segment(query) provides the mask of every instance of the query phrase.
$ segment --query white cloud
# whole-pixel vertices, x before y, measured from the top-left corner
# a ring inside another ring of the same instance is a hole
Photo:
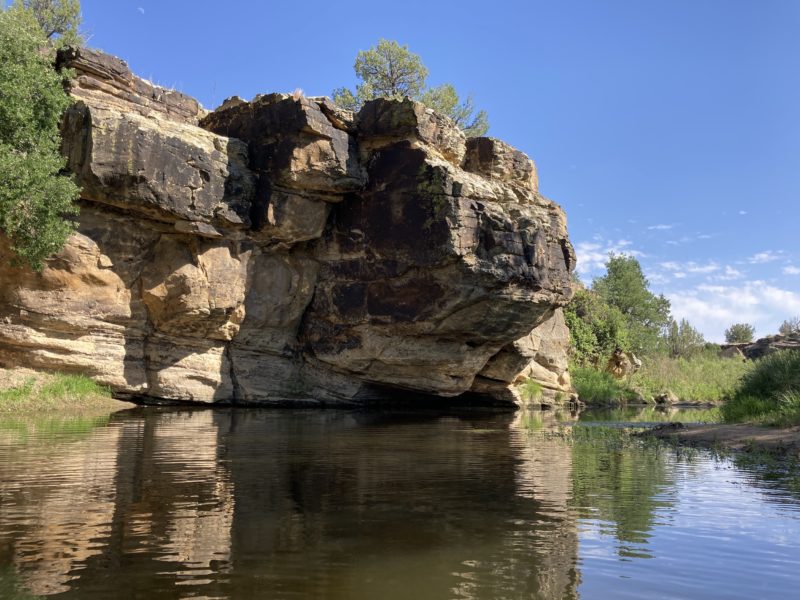
[[[143,16],[145,13],[145,9],[142,7],[137,7],[137,11],[141,13]]]
[[[734,268],[729,265],[726,265],[723,273],[718,274],[712,277],[711,279],[722,281],[734,280],[744,277],[744,273]]]
[[[604,270],[610,254],[619,254],[636,257],[643,256],[643,253],[632,248],[631,240],[622,239],[615,241],[603,239],[600,235],[595,235],[592,242],[580,242],[575,245],[575,249],[577,257],[577,265],[576,270],[580,276],[597,276]]]
[[[710,239],[713,237],[711,234],[699,234],[697,239],[703,240]]]
[[[650,230],[669,230],[673,228],[673,225],[663,224],[656,224],[658,225],[648,226],[647,229]]]
[[[677,279],[683,279],[687,277],[686,273],[678,271],[673,273],[673,277]]]
[[[719,270],[720,266],[716,263],[712,261],[705,264],[701,264],[691,261],[684,263],[680,263],[673,261],[658,263],[664,269],[670,271],[676,271],[683,272],[684,277],[685,273],[700,274],[706,274],[715,272]]]
[[[782,272],[787,275],[800,275],[800,268],[797,267],[793,265],[790,265],[783,267]]]
[[[762,264],[775,261],[781,259],[783,252],[779,251],[777,252],[770,250],[758,253],[748,258],[748,262],[752,264]]]
[[[747,211],[741,210],[739,211],[738,212],[739,215],[744,215],[748,214]]]
[[[800,293],[775,287],[763,281],[748,281],[736,286],[728,285],[700,285],[695,288],[666,294],[671,303],[673,316],[678,320],[685,318],[703,333],[709,341],[724,342],[724,330],[734,323],[746,322],[755,326],[757,336],[763,336],[774,332],[787,315],[800,314]]]

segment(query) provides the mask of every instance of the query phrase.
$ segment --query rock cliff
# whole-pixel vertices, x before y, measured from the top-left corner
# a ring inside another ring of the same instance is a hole
[[[7,244],[0,236],[0,364],[82,371],[107,384],[122,396],[144,399],[251,404],[343,404],[414,397],[508,403],[520,401],[515,386],[530,377],[540,381],[551,399],[571,392],[566,360],[568,334],[560,309],[571,297],[570,274],[576,262],[561,208],[540,195],[534,162],[496,138],[466,138],[450,120],[412,101],[374,100],[356,114],[341,110],[325,98],[295,98],[282,94],[261,95],[248,102],[234,97],[209,114],[195,100],[136,78],[122,60],[88,49],[61,53],[60,63],[76,72],[71,91],[77,101],[63,120],[63,151],[82,191],[78,230],[40,274],[12,266]]]

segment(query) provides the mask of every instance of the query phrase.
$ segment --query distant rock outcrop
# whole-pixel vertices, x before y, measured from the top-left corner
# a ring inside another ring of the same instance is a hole
[[[795,333],[787,335],[778,335],[768,336],[751,343],[741,344],[732,344],[722,346],[724,352],[732,352],[732,349],[737,349],[748,359],[756,359],[780,350],[800,350],[800,334]]]
[[[78,101],[63,120],[63,150],[82,190],[80,228],[40,274],[12,267],[7,242],[0,237],[0,363],[81,371],[113,387],[119,395],[144,399],[249,404],[340,404],[423,395],[505,403],[519,401],[515,386],[531,376],[551,395],[572,391],[565,357],[569,339],[561,309],[571,296],[570,274],[576,264],[562,209],[539,194],[534,162],[502,141],[486,138],[467,139],[451,121],[412,101],[372,100],[356,115],[340,109],[326,99],[269,94],[248,102],[233,98],[208,115],[193,99],[134,77],[122,60],[91,50],[62,52],[60,62],[77,73],[71,92]]]

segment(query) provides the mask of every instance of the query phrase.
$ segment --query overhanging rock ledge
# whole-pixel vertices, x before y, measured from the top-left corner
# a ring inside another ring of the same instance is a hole
[[[545,403],[568,397],[571,388],[566,359],[569,337],[560,308],[569,300],[575,258],[562,208],[539,194],[535,163],[509,145],[493,138],[466,138],[450,120],[411,100],[368,102],[357,115],[340,109],[325,98],[296,98],[283,94],[261,95],[248,102],[234,97],[209,114],[192,98],[151,84],[133,75],[122,60],[88,49],[62,51],[59,62],[75,71],[71,92],[77,101],[63,120],[63,151],[82,191],[78,230],[40,274],[12,266],[7,240],[0,238],[0,364],[83,372],[112,387],[118,395],[146,400],[271,405],[343,405],[416,396],[434,404],[451,399],[513,405],[522,402],[518,386],[530,377],[542,383]]]

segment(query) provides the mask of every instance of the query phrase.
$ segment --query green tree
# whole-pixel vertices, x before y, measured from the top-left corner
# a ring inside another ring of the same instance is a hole
[[[629,329],[625,316],[615,307],[608,304],[597,294],[590,290],[579,289],[564,310],[565,320],[570,332],[572,361],[580,366],[600,366],[598,362],[605,361],[617,347],[627,351],[631,349]]]
[[[800,317],[794,317],[784,321],[779,328],[779,334],[784,335],[800,334]]]
[[[738,323],[733,325],[725,331],[725,338],[727,343],[735,344],[736,343],[748,343],[753,341],[755,329],[752,325],[745,323]]]
[[[75,225],[64,217],[78,211],[72,201],[77,200],[79,189],[69,178],[61,174],[66,162],[59,153],[60,141],[59,126],[62,115],[71,102],[63,87],[63,76],[52,68],[53,51],[33,12],[18,3],[8,9],[0,11],[0,229],[8,239],[18,258],[37,270],[42,268],[44,259],[61,248]]]
[[[457,92],[452,84],[444,84],[437,87],[428,89],[419,97],[422,103],[438,112],[449,116],[462,130],[467,137],[479,137],[485,135],[489,130],[488,116],[485,110],[479,110],[476,115],[471,94],[462,103]]]
[[[606,265],[607,274],[593,281],[592,289],[609,305],[617,308],[624,316],[628,325],[632,351],[645,354],[654,352],[659,344],[659,338],[671,320],[669,301],[662,295],[655,296],[649,289],[649,284],[642,271],[639,262],[633,256],[611,255]]]
[[[407,96],[416,99],[423,91],[428,73],[419,56],[409,51],[407,46],[401,46],[395,41],[381,39],[376,46],[358,53],[354,66],[356,76],[363,81],[357,86],[355,95],[344,87],[334,91],[333,96],[334,100],[345,108],[356,109],[368,101],[380,97],[394,99],[401,99]]]
[[[78,32],[81,21],[80,4],[79,0],[15,0],[14,4],[16,8],[28,10],[35,18],[46,38],[58,46],[79,46],[84,44],[83,36]]]
[[[406,97],[419,101],[454,120],[459,127],[470,137],[483,135],[489,130],[488,116],[484,110],[475,114],[471,95],[462,102],[455,89],[450,83],[434,88],[425,88],[428,72],[419,55],[412,53],[406,45],[401,46],[396,41],[381,39],[376,46],[358,53],[354,66],[356,76],[362,81],[357,86],[355,92],[343,87],[333,91],[333,99],[340,106],[349,110],[357,111],[367,102],[376,98],[402,99]]]
[[[671,356],[687,358],[693,356],[704,349],[706,341],[701,333],[690,325],[689,321],[682,319],[678,322],[671,318],[664,340],[667,350]]]

